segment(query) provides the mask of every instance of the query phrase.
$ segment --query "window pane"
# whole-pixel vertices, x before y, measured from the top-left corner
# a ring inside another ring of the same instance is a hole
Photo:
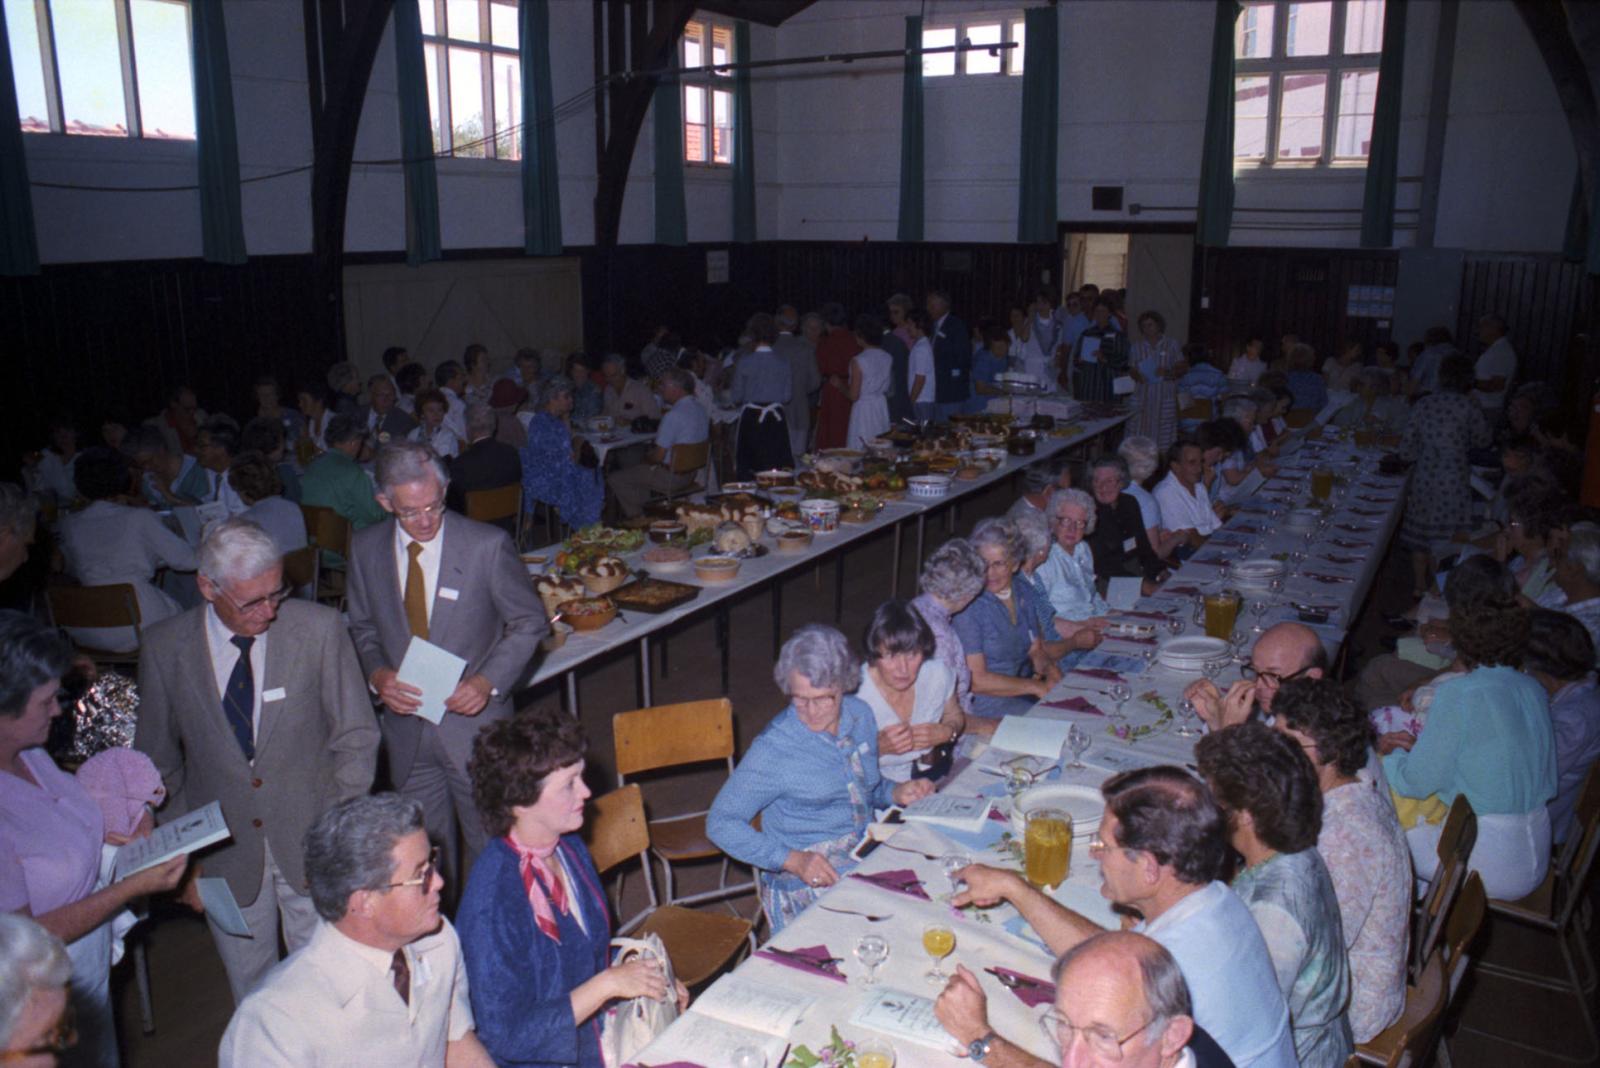
[[[697,67],[705,65],[703,57],[703,46],[704,24],[697,22],[689,22],[686,27],[683,37],[683,66],[688,67]]]
[[[690,85],[685,87],[684,113],[686,122],[694,124],[704,124],[706,120],[705,115],[705,88]]]
[[[1330,0],[1318,0],[1318,2],[1292,3],[1288,5],[1286,53],[1290,56],[1312,56],[1329,54],[1330,32],[1333,5]]]
[[[725,64],[733,61],[733,42],[731,29],[725,26],[712,25],[712,31],[711,64]],[[731,76],[732,72],[719,72],[719,76],[727,77]]]
[[[1345,13],[1344,50],[1346,54],[1375,53],[1381,51],[1384,11],[1384,0],[1348,0]]]
[[[451,48],[449,52],[449,80],[453,155],[468,157],[486,157],[484,109],[482,78],[482,53],[462,48]]]
[[[1283,75],[1278,134],[1277,159],[1287,161],[1314,161],[1322,156],[1327,73],[1293,73]]]
[[[492,42],[497,46],[509,48],[518,48],[520,41],[518,21],[518,10],[516,4],[492,3],[490,7],[491,33]]]
[[[32,0],[4,0],[4,15],[9,33],[10,52],[18,100],[18,111],[21,128],[24,132],[49,132],[49,115],[40,49],[36,12]]]
[[[971,51],[963,54],[966,74],[992,74],[1002,71],[1002,59],[998,52],[992,55],[985,51]],[[966,38],[972,45],[987,45],[1000,43],[1002,39],[1002,24],[974,24],[966,27]]]
[[[1266,154],[1267,127],[1270,92],[1270,76],[1249,76],[1235,78],[1235,113],[1234,152],[1235,158],[1262,159]]]
[[[187,5],[171,0],[132,0],[131,9],[141,129],[143,137],[193,139],[196,133]]]
[[[1272,55],[1275,6],[1269,3],[1247,4],[1236,22],[1235,54],[1238,59],[1268,58]]]
[[[685,160],[691,162],[704,162],[706,158],[706,147],[705,143],[706,127],[702,124],[685,124]]]
[[[949,76],[955,73],[955,53],[941,53],[936,55],[923,55],[923,77]],[[924,29],[922,37],[923,49],[932,48],[948,47],[956,44],[956,28]]]
[[[51,5],[64,124],[68,133],[127,137],[126,112],[116,15],[113,0],[57,0]]]
[[[731,164],[732,112],[732,96],[730,92],[717,90],[712,92],[714,125],[713,136],[713,160],[718,163]]]
[[[442,106],[440,94],[439,61],[442,46],[424,43],[425,68],[433,144],[433,149],[436,154],[444,151],[443,131],[444,124],[441,118]]]
[[[1340,78],[1340,91],[1334,155],[1339,158],[1368,158],[1370,151],[1370,142],[1379,73],[1375,70],[1342,72]]]
[[[515,56],[500,55],[493,57],[494,89],[494,113],[496,128],[495,155],[502,159],[521,159],[525,133],[520,126],[522,119],[522,91],[519,59]]]
[[[1026,41],[1025,36],[1025,19],[1016,19],[1011,22],[1011,38],[1017,46],[1009,52],[1009,72],[1014,75],[1021,74],[1024,69],[1024,57]]]
[[[418,7],[422,35],[436,35],[437,31],[434,4],[433,0],[416,0]]]
[[[480,17],[478,0],[446,0],[446,31],[448,36],[456,40],[481,41]]]

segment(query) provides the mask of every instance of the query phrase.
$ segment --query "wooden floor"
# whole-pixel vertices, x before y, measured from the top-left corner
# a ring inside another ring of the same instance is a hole
[[[232,1010],[227,983],[203,921],[169,909],[159,913],[147,935],[155,1029],[151,1035],[141,1034],[137,998],[126,961],[116,972],[126,1064],[133,1068],[198,1068],[215,1063],[217,1045]],[[1600,1063],[1582,1060],[1586,1041],[1576,999],[1479,975],[1474,969],[1465,981],[1459,1010],[1451,1016],[1449,1046],[1453,1063],[1462,1068]],[[730,689],[742,748],[783,705],[771,679],[772,633],[770,597],[757,592],[732,608]],[[590,740],[589,783],[597,793],[613,787],[610,715],[636,706],[636,660],[620,656],[581,675],[582,718]],[[661,704],[716,695],[720,667],[710,613],[669,637],[669,675],[655,674],[653,698]],[[846,556],[841,627],[854,643],[874,607],[889,593],[890,541],[885,534],[858,546]],[[834,618],[834,563],[817,573],[800,572],[783,585],[785,631],[801,623]],[[1381,611],[1405,606],[1378,599],[1410,589],[1404,563],[1391,556],[1353,638],[1348,671],[1380,650]],[[1552,977],[1563,968],[1551,941],[1507,926],[1494,925],[1489,939],[1479,945],[1493,960],[1522,961]],[[709,772],[648,783],[645,790],[653,812],[665,813],[703,808],[715,790],[721,774]],[[999,487],[963,506],[956,527],[964,534],[977,517],[1001,512],[1010,502]],[[623,913],[629,916],[644,904],[643,888],[635,867],[627,866]],[[707,864],[686,874],[687,889],[713,886],[717,866]],[[914,593],[911,535],[907,533],[900,590]],[[1530,1042],[1566,1059],[1530,1052],[1507,1043],[1504,1038]],[[557,705],[561,697],[555,690],[534,694],[531,703]],[[929,525],[929,549],[946,535],[942,521]],[[749,914],[757,907],[749,897],[731,904]]]

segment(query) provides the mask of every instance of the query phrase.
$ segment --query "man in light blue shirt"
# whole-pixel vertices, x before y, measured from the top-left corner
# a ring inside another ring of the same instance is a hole
[[[651,493],[677,493],[693,484],[697,472],[676,473],[671,469],[674,448],[703,444],[709,440],[709,416],[693,395],[694,379],[691,373],[681,368],[670,368],[662,373],[658,380],[659,393],[667,407],[658,426],[653,445],[644,463],[614,472],[607,480],[624,515],[631,518],[640,515]]]
[[[1078,338],[1091,324],[1091,320],[1084,312],[1081,297],[1076,293],[1069,293],[1062,307],[1056,311],[1055,316],[1060,326],[1061,334],[1057,344],[1070,351]]]

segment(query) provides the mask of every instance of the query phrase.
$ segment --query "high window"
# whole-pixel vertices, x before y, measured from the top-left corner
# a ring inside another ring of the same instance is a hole
[[[435,152],[444,156],[520,160],[523,151],[522,98],[517,0],[418,0]]]
[[[196,137],[188,0],[3,0],[21,125],[23,132],[187,140]]]
[[[1235,126],[1234,151],[1236,159],[1277,166],[1364,163],[1369,154],[1382,38],[1384,0],[1276,0],[1245,3],[1235,28]]]
[[[953,47],[965,41],[975,46],[1015,43],[1015,48],[990,51],[979,49],[962,52],[946,52],[923,56],[923,76],[928,79],[958,75],[1019,75],[1022,71],[1025,40],[1025,23],[1023,17],[985,12],[954,24],[947,23],[925,26],[922,32],[923,49]]]
[[[684,128],[684,158],[686,162],[711,166],[730,166],[732,161],[733,111],[732,71],[685,74],[681,79]],[[680,43],[681,66],[685,69],[736,62],[733,28],[729,24],[698,16],[687,24]]]

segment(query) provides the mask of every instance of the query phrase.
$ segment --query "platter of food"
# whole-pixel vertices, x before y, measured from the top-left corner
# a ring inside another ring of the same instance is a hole
[[[556,555],[556,565],[567,574],[575,574],[584,566],[595,562],[604,557],[613,557],[637,551],[644,545],[647,536],[643,530],[626,530],[598,525],[594,525],[575,532],[564,543]]]
[[[618,610],[617,605],[606,596],[577,598],[563,602],[557,607],[561,620],[569,625],[575,632],[585,632],[597,630],[611,622],[616,617]]]
[[[620,608],[648,613],[660,613],[688,602],[696,598],[701,590],[698,586],[645,576],[613,591],[610,595],[611,600]]]

